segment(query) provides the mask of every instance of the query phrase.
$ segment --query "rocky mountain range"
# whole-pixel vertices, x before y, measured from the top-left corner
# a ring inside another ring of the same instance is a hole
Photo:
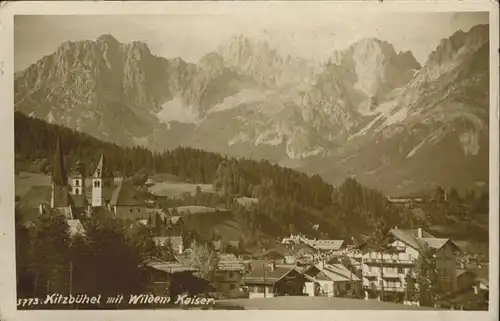
[[[101,36],[95,41],[65,42],[52,54],[44,57],[15,76],[15,109],[26,114],[88,133],[98,138],[127,146],[140,145],[156,150],[185,145],[237,156],[262,158],[311,173],[318,173],[334,184],[353,175],[365,183],[392,194],[405,194],[438,185],[465,188],[486,185],[488,180],[489,92],[489,31],[487,25],[478,25],[467,32],[459,31],[441,42],[422,67],[409,52],[397,52],[391,44],[377,39],[362,39],[342,51],[333,52],[328,62],[324,64],[281,54],[267,43],[237,36],[214,52],[206,54],[197,64],[185,62],[181,58],[167,59],[153,55],[145,43],[137,42],[122,44],[110,35]]]

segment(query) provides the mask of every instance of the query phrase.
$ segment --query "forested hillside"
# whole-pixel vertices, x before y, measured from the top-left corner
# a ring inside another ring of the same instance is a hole
[[[318,175],[312,176],[273,164],[265,160],[259,161],[232,158],[192,148],[179,148],[161,153],[155,153],[143,148],[127,148],[101,141],[81,133],[26,116],[20,113],[15,113],[15,139],[16,171],[27,171],[50,172],[50,160],[53,154],[57,137],[60,136],[68,167],[73,165],[78,160],[86,165],[86,171],[89,175],[103,150],[108,165],[115,174],[130,177],[142,172],[147,175],[158,173],[167,173],[175,175],[186,182],[213,184],[221,199],[225,201],[226,207],[232,209],[235,217],[246,231],[255,235],[282,236],[291,233],[300,232],[312,235],[345,238],[371,233],[375,223],[382,219],[388,226],[413,227],[419,224],[423,226],[429,223],[447,224],[446,215],[456,213],[426,211],[427,217],[419,218],[406,208],[395,206],[387,200],[386,196],[375,190],[366,187],[354,179],[350,178],[336,188],[327,183]],[[241,196],[256,198],[259,202],[250,207],[238,205],[233,199]]]

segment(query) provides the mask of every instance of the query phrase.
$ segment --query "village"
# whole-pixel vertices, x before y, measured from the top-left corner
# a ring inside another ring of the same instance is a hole
[[[237,240],[212,239],[209,246],[214,256],[207,259],[216,264],[210,280],[199,276],[200,268],[191,264],[190,255],[194,250],[192,244],[186,244],[185,227],[195,221],[202,225],[208,220],[214,219],[214,213],[189,214],[189,220],[182,209],[165,210],[159,207],[155,200],[144,196],[130,179],[114,178],[106,168],[106,158],[103,152],[91,177],[84,177],[79,167],[79,163],[66,174],[63,153],[58,143],[51,178],[51,186],[31,188],[17,204],[19,210],[30,213],[33,220],[40,216],[58,214],[64,216],[72,236],[77,235],[85,236],[86,232],[82,221],[91,214],[111,217],[115,219],[125,219],[150,228],[161,225],[169,232],[151,235],[158,252],[167,247],[172,255],[166,259],[156,255],[150,255],[142,264],[142,269],[147,277],[149,294],[160,297],[171,297],[181,295],[204,295],[215,300],[213,305],[222,307],[245,306],[245,302],[292,297],[306,297],[328,303],[337,298],[352,300],[390,303],[410,307],[420,307],[418,276],[422,269],[421,264],[424,249],[432,258],[440,285],[441,296],[432,302],[432,307],[450,309],[483,309],[488,306],[489,285],[487,264],[469,254],[462,252],[452,239],[435,237],[422,228],[405,229],[394,226],[388,229],[387,238],[389,242],[385,248],[375,248],[369,239],[315,239],[299,233],[277,240],[265,248],[246,248]],[[414,206],[420,200],[389,200]],[[229,211],[220,210],[217,215],[230,215]]]

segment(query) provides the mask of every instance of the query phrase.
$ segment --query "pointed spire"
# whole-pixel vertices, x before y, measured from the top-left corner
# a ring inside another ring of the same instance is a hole
[[[94,173],[94,178],[101,178],[103,177],[104,161],[104,152],[102,149],[101,154],[101,156]]]
[[[56,149],[54,157],[53,168],[53,173],[52,180],[56,186],[66,186],[68,181],[64,163],[64,158],[61,146],[61,141],[59,136],[58,135]]]

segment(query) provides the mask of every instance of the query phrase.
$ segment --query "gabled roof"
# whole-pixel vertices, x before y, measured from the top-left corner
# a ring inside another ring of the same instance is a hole
[[[218,266],[218,270],[223,271],[238,271],[242,272],[245,270],[245,266],[242,261],[242,260],[238,258],[233,254],[219,254],[218,257],[219,257]]]
[[[438,249],[440,248],[450,240],[446,238],[430,238],[422,237],[424,238],[420,238],[420,240],[427,244],[428,247],[434,249]]]
[[[409,233],[415,237],[418,237],[418,228],[416,229],[398,229],[401,231],[405,231],[403,232]],[[434,238],[434,236],[426,231],[422,229],[422,237],[427,238]]]
[[[350,272],[346,267],[341,264],[325,264],[322,268],[320,264],[315,264],[317,265],[312,266],[303,273],[307,274],[317,280],[330,280],[335,282],[356,281],[361,281],[355,274]]]
[[[45,203],[50,204],[51,196],[51,186],[32,186],[28,191],[21,199],[17,206],[19,209],[24,210],[33,209],[37,209],[41,203]]]
[[[85,195],[71,195],[72,200],[73,204],[76,208],[86,208],[88,204],[88,203],[87,199]]]
[[[423,247],[423,243],[410,230],[396,229],[391,229],[390,232],[395,238],[409,246],[417,250],[421,250]]]
[[[177,262],[173,262],[158,260],[149,260],[145,262],[146,266],[162,272],[165,272],[169,274],[184,272],[194,272],[198,270],[195,268],[182,263]]]
[[[460,250],[454,242],[447,238],[437,238],[425,231],[422,231],[422,236],[424,237],[418,238],[418,229],[391,229],[390,231],[394,237],[409,246],[417,250],[421,250],[425,244],[427,246],[432,250],[436,251],[440,249],[447,244],[449,244],[457,250]]]
[[[273,270],[268,268],[260,268],[254,269],[244,277],[244,282],[248,284],[248,283],[253,284],[274,284],[280,280],[289,273],[293,271],[301,273],[297,271],[292,267],[281,267],[276,266]]]
[[[316,249],[321,250],[331,251],[335,251],[341,249],[344,243],[344,240],[316,240],[310,243],[310,245]]]
[[[145,201],[139,194],[139,193],[130,180],[123,180],[113,192],[111,198],[110,204],[113,206],[146,206]]]

